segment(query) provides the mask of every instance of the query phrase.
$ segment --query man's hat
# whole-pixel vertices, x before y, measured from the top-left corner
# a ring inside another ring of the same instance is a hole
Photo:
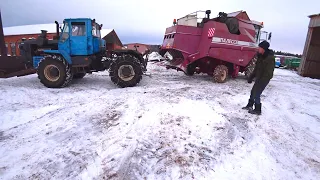
[[[260,43],[259,42],[259,47],[264,48],[262,49],[267,50],[270,46],[270,44],[265,40],[263,41]]]

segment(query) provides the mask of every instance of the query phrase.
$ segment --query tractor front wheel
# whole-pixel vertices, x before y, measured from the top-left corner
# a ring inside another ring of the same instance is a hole
[[[126,87],[131,87],[135,86],[141,81],[143,72],[142,71],[142,67],[139,60],[136,57],[129,54],[124,54],[120,56],[119,56],[112,62],[110,66],[109,73],[112,82],[118,86],[123,88]]]
[[[228,68],[224,65],[218,65],[214,70],[213,75],[214,81],[219,83],[223,83],[226,82],[228,75]]]
[[[47,56],[46,58],[39,63],[39,66],[37,70],[38,77],[43,85],[49,88],[59,88],[66,87],[71,81],[73,77],[72,71],[71,71],[70,67],[61,60],[61,58],[54,56],[55,57],[49,56]]]

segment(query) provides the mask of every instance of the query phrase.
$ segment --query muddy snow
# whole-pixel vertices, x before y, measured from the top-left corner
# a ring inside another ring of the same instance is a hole
[[[320,81],[301,77],[296,72],[277,68],[274,77],[262,96],[262,116],[252,115],[241,109],[247,102],[251,87],[242,76],[222,84],[213,83],[211,77],[204,75],[186,76],[182,73],[152,64],[148,64],[149,76],[144,76],[138,87],[119,89],[111,82],[107,72],[88,75],[83,79],[74,81],[69,87],[61,89],[48,89],[43,86],[35,75],[0,80],[0,179],[150,179],[310,179],[320,179]]]

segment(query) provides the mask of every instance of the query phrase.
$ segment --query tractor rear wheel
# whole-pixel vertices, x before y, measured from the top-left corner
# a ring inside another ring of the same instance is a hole
[[[85,73],[76,73],[75,75],[74,73],[73,79],[81,79],[87,74]]]
[[[43,85],[49,88],[59,88],[66,87],[71,81],[73,77],[73,75],[71,69],[67,63],[63,62],[63,60],[61,60],[61,57],[53,56],[46,56],[45,59],[40,62],[37,71],[38,77]]]
[[[228,68],[224,65],[218,65],[214,70],[213,75],[213,79],[214,77],[215,82],[222,83],[226,82],[228,75]]]
[[[142,67],[139,60],[136,57],[129,54],[124,54],[115,58],[117,59],[113,61],[110,66],[109,73],[112,82],[118,86],[123,88],[126,87],[132,87],[136,85],[141,81],[143,72]]]

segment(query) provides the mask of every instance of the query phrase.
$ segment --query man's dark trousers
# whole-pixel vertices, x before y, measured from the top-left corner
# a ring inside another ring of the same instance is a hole
[[[263,80],[257,79],[259,80],[256,80],[253,87],[251,91],[250,100],[254,102],[256,104],[261,104],[261,100],[260,97],[262,93],[268,84],[270,80]]]

